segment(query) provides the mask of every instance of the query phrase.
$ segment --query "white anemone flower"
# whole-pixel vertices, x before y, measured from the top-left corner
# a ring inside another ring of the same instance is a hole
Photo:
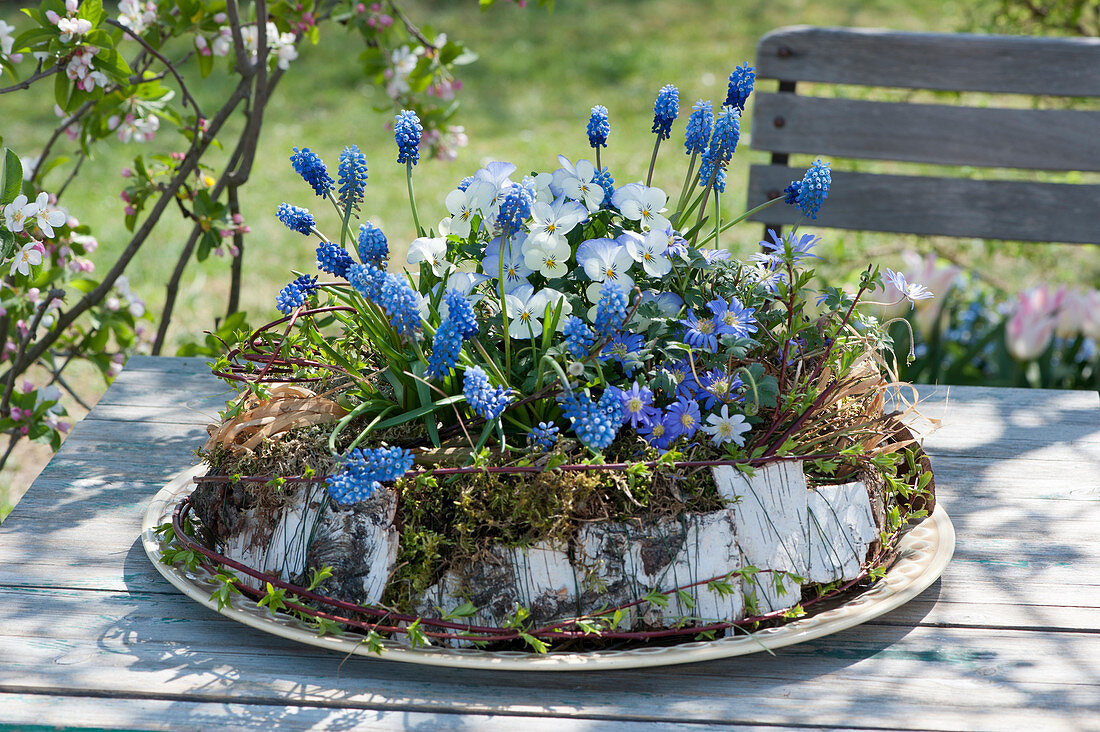
[[[417,264],[421,262],[428,262],[435,276],[443,276],[453,265],[445,259],[446,251],[446,239],[442,237],[431,238],[425,237],[419,237],[410,243],[407,254],[407,264]]]
[[[569,272],[568,262],[571,252],[568,242],[554,243],[543,245],[532,244],[529,237],[522,249],[525,263],[527,267],[538,272],[548,279],[563,277]]]
[[[558,246],[566,241],[566,235],[578,224],[588,216],[587,210],[579,203],[560,197],[551,204],[536,201],[531,208],[532,220],[530,224],[530,234],[528,242],[536,246]]]
[[[40,242],[32,241],[26,244],[17,252],[11,264],[10,275],[14,276],[17,272],[25,276],[30,275],[30,266],[37,266],[41,264],[43,260],[43,255]]]
[[[598,210],[604,198],[604,191],[602,187],[593,182],[596,172],[594,165],[586,160],[580,160],[574,165],[566,156],[559,155],[558,160],[562,167],[554,172],[552,188],[556,194],[565,196],[570,199],[582,202],[591,213]]]
[[[457,189],[450,192],[445,199],[445,205],[451,214],[449,233],[464,238],[469,237],[471,226],[471,220],[476,213],[487,205],[493,196],[493,186],[485,181],[473,181],[464,192]]]
[[[34,215],[39,229],[49,238],[53,238],[55,235],[54,227],[59,227],[65,224],[67,217],[63,211],[49,206],[48,195],[45,191],[39,193],[36,199],[35,204],[38,208]]]
[[[526,265],[522,245],[514,240],[510,240],[504,250],[502,269],[501,264],[501,237],[495,237],[487,244],[482,262],[482,270],[490,278],[497,279],[503,270],[503,284],[502,293],[508,293],[522,285],[527,284],[527,277],[533,274],[533,270]]]
[[[650,231],[645,237],[633,232],[625,232],[615,240],[621,242],[633,260],[641,264],[647,275],[656,278],[662,278],[672,270],[672,264],[666,255],[667,247],[667,238],[661,231]]]
[[[728,410],[730,406],[723,404],[721,414],[710,414],[707,418],[707,424],[701,425],[702,430],[711,436],[713,442],[716,446],[731,442],[738,446],[744,446],[745,442],[744,434],[751,430],[751,426],[746,421],[744,416],[740,414],[729,415]]]
[[[543,330],[542,319],[546,314],[548,305],[551,309],[557,307],[557,301],[565,297],[560,293],[549,288],[545,288],[536,293],[531,285],[527,284],[519,287],[504,296],[508,315],[511,320],[509,327],[509,336],[519,339],[541,336]]]
[[[639,183],[631,183],[621,187],[612,194],[612,203],[626,218],[640,222],[643,229],[650,230],[665,231],[670,225],[670,221],[660,213],[665,209],[667,201],[667,194],[658,188],[645,186]]]
[[[38,211],[37,202],[31,203],[25,194],[19,194],[15,199],[4,208],[4,218],[5,226],[11,233],[16,233],[24,230],[25,221],[34,217]]]

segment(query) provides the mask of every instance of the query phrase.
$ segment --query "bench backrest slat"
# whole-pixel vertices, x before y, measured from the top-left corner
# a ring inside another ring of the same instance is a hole
[[[764,35],[757,49],[757,75],[781,80],[958,91],[1100,97],[1100,66],[1097,62],[1100,38],[1052,38],[898,32],[868,29],[790,27]]]
[[[770,224],[789,225],[801,222],[805,225],[860,230],[1028,241],[1056,241],[1068,243],[1097,243],[1100,238],[1100,185],[1077,185],[1015,181],[998,181],[888,175],[834,171],[832,190],[816,221],[805,221],[796,207],[777,205],[764,212]],[[780,165],[755,165],[751,167],[749,201],[766,200],[784,188],[790,181],[793,169]]]
[[[758,93],[755,99],[757,122],[753,129],[753,146],[768,151],[938,164],[1068,171],[1100,171],[1100,111],[1053,109],[1002,109],[819,98],[786,93]]]
[[[1100,97],[1100,39],[1043,38],[917,33],[855,29],[795,27],[773,31],[758,43],[757,78],[780,80],[779,93],[758,92],[754,102],[752,148],[772,152],[772,165],[751,165],[747,206],[754,207],[777,195],[793,179],[801,178],[803,168],[785,167],[791,153],[806,153],[831,158],[1026,170],[1100,172],[1100,110],[986,107],[800,96],[798,82],[959,91]],[[834,164],[831,195],[813,225],[847,229],[1026,241],[1100,243],[1100,185],[1010,180],[968,180],[963,172],[923,175],[896,175],[846,171]],[[805,221],[793,206],[773,206],[750,218],[773,226]],[[981,178],[1013,178],[997,172]]]

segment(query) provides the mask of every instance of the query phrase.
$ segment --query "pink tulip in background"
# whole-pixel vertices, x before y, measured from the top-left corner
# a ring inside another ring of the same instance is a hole
[[[1042,285],[1019,294],[1016,306],[1006,324],[1006,343],[1008,350],[1013,357],[1022,361],[1032,361],[1044,352],[1051,341],[1062,305],[1066,298],[1067,291],[1064,286],[1052,292],[1048,286]]]
[[[1088,291],[1080,290],[1071,290],[1066,292],[1059,311],[1055,327],[1055,335],[1064,338],[1073,338],[1080,335],[1100,341],[1100,290],[1093,289]]]

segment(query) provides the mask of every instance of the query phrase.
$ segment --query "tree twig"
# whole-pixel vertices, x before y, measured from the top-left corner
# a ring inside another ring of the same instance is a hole
[[[182,162],[176,175],[163,191],[150,213],[102,281],[96,288],[82,297],[71,309],[59,315],[53,328],[27,352],[26,363],[32,363],[45,353],[60,337],[68,326],[89,309],[102,300],[146,240],[176,192],[186,179],[196,168],[201,157],[228,118],[247,94],[248,80],[242,80],[224,106],[210,123],[206,135],[192,142],[192,146]],[[0,378],[8,377],[14,366]]]

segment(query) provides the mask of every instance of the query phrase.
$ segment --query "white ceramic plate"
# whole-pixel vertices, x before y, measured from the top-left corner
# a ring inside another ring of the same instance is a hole
[[[393,641],[386,641],[382,659],[430,665],[497,670],[554,671],[619,669],[688,663],[742,655],[787,646],[841,631],[885,614],[916,597],[943,573],[955,549],[954,527],[944,510],[938,506],[932,515],[908,532],[898,544],[898,558],[879,583],[838,607],[819,614],[760,631],[708,641],[693,641],[670,646],[584,652],[553,652],[546,654],[515,651],[490,651],[433,647],[411,648]],[[160,562],[162,546],[153,529],[170,520],[178,501],[193,489],[193,477],[206,471],[203,465],[179,473],[154,497],[145,514],[142,530],[143,546],[154,566],[170,582],[190,598],[238,622],[284,638],[348,654],[356,654],[379,658],[358,640],[361,636],[318,636],[309,626],[292,618],[270,615],[265,609],[236,594],[231,604],[219,610],[210,593],[217,587],[203,570],[195,572]]]

